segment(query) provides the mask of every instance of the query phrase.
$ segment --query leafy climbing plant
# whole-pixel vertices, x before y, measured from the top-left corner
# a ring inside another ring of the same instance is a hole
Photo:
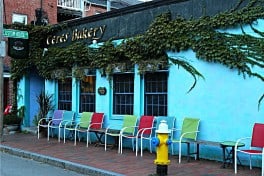
[[[237,6],[225,12],[212,16],[204,16],[197,19],[186,19],[179,17],[172,19],[169,12],[162,14],[155,19],[145,33],[124,40],[120,45],[116,46],[113,44],[112,39],[104,43],[104,45],[97,49],[88,48],[84,43],[75,43],[70,45],[65,48],[54,47],[49,49],[48,53],[43,58],[42,53],[41,41],[44,41],[47,34],[68,26],[64,24],[60,27],[52,28],[51,26],[43,27],[24,26],[29,32],[30,36],[30,53],[29,58],[12,61],[12,75],[13,79],[19,79],[31,69],[36,68],[40,76],[46,79],[63,79],[68,74],[55,74],[53,70],[61,70],[61,72],[71,73],[72,69],[85,66],[102,70],[110,77],[116,67],[127,69],[132,65],[137,64],[139,68],[139,73],[143,74],[147,71],[155,71],[162,68],[166,68],[171,64],[177,65],[185,69],[194,78],[194,82],[189,91],[193,89],[196,83],[198,77],[203,77],[201,73],[185,60],[181,58],[169,58],[166,52],[171,51],[178,52],[191,49],[195,52],[198,59],[221,64],[231,69],[235,69],[245,77],[252,76],[264,81],[264,77],[263,72],[257,71],[256,67],[264,69],[264,32],[254,28],[254,24],[259,19],[264,19],[264,11],[263,0],[252,0],[248,1],[242,0],[238,0]],[[240,27],[244,34],[232,34],[224,32],[227,28]],[[244,25],[249,25],[253,31],[259,35],[259,38],[248,34],[244,31]],[[239,9],[240,3],[247,2],[249,3],[244,7]],[[264,93],[259,100],[259,106],[263,99]]]

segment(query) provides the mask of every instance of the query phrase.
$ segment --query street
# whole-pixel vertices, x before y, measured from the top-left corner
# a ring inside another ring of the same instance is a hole
[[[60,175],[67,176],[83,176],[83,174],[81,174],[71,171],[56,167],[43,163],[28,159],[11,155],[7,153],[0,152],[1,156],[0,157],[0,175],[3,176],[48,176],[46,175],[55,176],[62,176]]]

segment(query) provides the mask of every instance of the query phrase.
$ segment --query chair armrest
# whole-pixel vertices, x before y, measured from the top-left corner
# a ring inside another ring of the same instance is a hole
[[[154,128],[152,127],[150,128],[143,128],[139,130],[138,131],[136,136],[140,135],[138,134],[141,133],[140,136],[142,137],[145,131],[148,130],[152,130]]]
[[[122,135],[124,131],[125,130],[129,128],[137,128],[139,126],[128,126],[130,127],[125,127],[120,130],[120,134]]]
[[[40,123],[44,120],[46,120],[50,121],[50,119],[46,118],[41,118],[38,122],[38,126],[42,124]]]
[[[106,128],[105,133],[109,132],[107,131],[110,130],[119,130],[115,128],[118,127],[122,127],[122,125],[110,125]]]
[[[73,120],[71,121],[65,120],[60,123],[60,127],[62,127],[66,128],[70,126],[71,126],[71,127],[76,125],[74,123],[76,122]],[[64,123],[63,125],[61,124]]]
[[[51,119],[48,124],[48,126],[53,126],[51,124],[53,123],[51,122],[57,121],[61,121],[63,119]]]
[[[102,125],[102,123],[90,123],[88,127],[88,131],[92,125]]]
[[[238,148],[238,144],[242,141],[249,140],[253,137],[245,137],[241,138],[236,141],[235,148],[236,150]]]

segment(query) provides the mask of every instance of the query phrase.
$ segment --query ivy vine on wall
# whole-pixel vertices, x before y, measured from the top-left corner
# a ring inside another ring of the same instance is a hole
[[[50,26],[45,27],[23,26],[29,31],[30,53],[29,58],[12,61],[12,79],[19,79],[31,69],[33,68],[37,70],[40,76],[46,79],[63,79],[71,73],[73,68],[77,69],[72,73],[84,73],[77,68],[96,68],[102,70],[110,77],[116,67],[126,69],[135,64],[139,65],[139,72],[142,74],[147,71],[154,71],[159,69],[168,67],[171,63],[184,68],[189,73],[193,76],[194,82],[189,91],[192,90],[196,83],[198,77],[204,77],[201,73],[186,61],[180,58],[169,58],[165,51],[173,51],[178,52],[191,49],[196,53],[197,58],[210,62],[219,63],[231,69],[235,69],[245,77],[248,76],[256,77],[264,82],[264,77],[263,72],[254,71],[254,67],[264,68],[264,32],[256,29],[253,26],[257,19],[264,19],[264,0],[250,0],[248,4],[243,8],[236,8],[245,0],[239,0],[237,7],[211,17],[207,15],[197,19],[186,19],[179,17],[172,19],[169,12],[162,14],[156,18],[145,33],[123,41],[120,45],[114,46],[111,40],[107,41],[100,48],[96,49],[89,48],[86,44],[78,42],[64,48],[53,47],[49,49],[48,53],[42,57],[42,48],[41,43],[47,35],[55,30]],[[241,27],[243,34],[231,34],[223,32],[227,28]],[[247,34],[243,29],[243,25],[250,25],[251,29],[260,35],[256,37]],[[264,93],[259,100],[259,106],[264,97]],[[61,28],[68,27],[62,24]],[[19,28],[22,26],[16,26],[12,28]],[[81,78],[81,76],[74,75]]]

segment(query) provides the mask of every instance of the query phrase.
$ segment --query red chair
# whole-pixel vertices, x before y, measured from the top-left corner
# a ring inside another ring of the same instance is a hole
[[[234,166],[235,164],[235,174],[237,174],[237,153],[240,152],[246,154],[248,154],[250,157],[250,169],[252,169],[251,156],[252,155],[257,155],[262,156],[262,163],[264,159],[262,155],[263,155],[264,145],[264,124],[259,123],[255,123],[253,129],[252,137],[247,137],[238,139],[236,143],[235,150],[235,155],[234,157],[235,161]],[[239,149],[237,147],[238,143],[242,141],[242,140],[251,139],[251,144],[249,148],[247,149],[243,148]],[[263,174],[263,167],[262,169],[262,176]]]
[[[90,132],[94,132],[99,143],[102,144],[103,144],[102,139],[101,139],[104,133],[104,130],[102,129],[104,118],[104,113],[98,113],[94,112],[92,115],[90,125],[88,127],[87,132],[87,143],[89,141],[90,136]],[[88,147],[88,143],[87,144],[87,148]]]
[[[149,147],[151,154],[152,152],[151,142],[153,127],[154,129],[154,116],[142,116],[140,119],[137,135],[136,140],[136,155],[137,157],[138,147],[138,141],[140,138],[141,154],[141,158],[143,155],[143,139],[148,140],[149,140]]]

